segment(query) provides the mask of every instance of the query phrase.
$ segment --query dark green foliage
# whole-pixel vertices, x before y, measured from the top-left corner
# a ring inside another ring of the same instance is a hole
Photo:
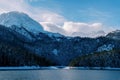
[[[72,37],[67,37],[63,36],[59,37],[53,37],[48,35],[44,33],[39,33],[38,35],[34,35],[33,33],[28,31],[23,27],[20,28],[14,25],[10,27],[1,26],[0,24],[0,66],[49,66],[49,65],[51,66],[57,64],[55,65],[62,66],[60,65],[65,66],[69,65],[70,61],[72,60],[74,61],[72,61],[70,65],[77,66],[112,66],[119,67],[119,59],[115,57],[116,58],[116,60],[112,59],[114,58],[114,56],[107,57],[108,52],[97,53],[95,54],[91,54],[89,53],[94,53],[99,51],[99,48],[101,51],[101,47],[106,46],[104,49],[108,47],[110,45],[115,46],[111,48],[114,49],[120,49],[120,40],[116,40],[111,38],[105,37],[90,38]],[[25,37],[24,33],[21,32],[21,29],[25,31],[31,38],[27,37],[27,34]],[[53,53],[54,49],[58,50],[57,51],[57,55]],[[82,56],[82,59],[81,57],[76,60],[75,58],[79,56]],[[118,53],[116,52],[117,55],[118,57]],[[113,60],[115,60],[114,61],[110,61]],[[106,63],[103,62],[106,61]],[[54,62],[55,64],[53,64]],[[106,54],[103,54],[104,53]]]
[[[18,46],[12,46],[7,43],[2,43],[4,42],[0,43],[0,66],[45,66],[56,65],[54,64],[45,58],[38,55],[34,53],[29,52],[25,49]]]
[[[110,50],[112,51],[107,51],[99,52],[95,53],[82,56],[79,57],[74,59],[70,62],[69,66],[76,66],[91,67],[120,67],[120,50]]]

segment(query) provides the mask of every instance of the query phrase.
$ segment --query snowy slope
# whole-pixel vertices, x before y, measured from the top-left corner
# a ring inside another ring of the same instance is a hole
[[[34,33],[44,32],[44,31],[41,25],[37,22],[24,13],[13,11],[12,12],[4,13],[0,15],[0,24],[5,26],[10,27],[13,25],[15,25],[20,28],[23,27],[27,30]]]
[[[40,24],[36,21],[29,17],[27,14],[15,11],[11,11],[13,12],[4,13],[0,15],[0,25],[2,25],[6,26],[23,35],[30,39],[32,39],[36,36],[39,35],[40,31],[41,32],[49,36],[50,37],[59,37],[63,36],[57,33],[54,33],[46,31],[44,31],[44,30],[41,24]]]
[[[117,30],[113,31],[107,34],[106,37],[111,38],[116,40],[120,40],[120,30]]]

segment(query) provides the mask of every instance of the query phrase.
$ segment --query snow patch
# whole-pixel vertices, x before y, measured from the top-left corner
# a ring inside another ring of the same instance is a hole
[[[99,47],[97,51],[99,52],[104,51],[109,51],[113,49],[114,47],[114,45],[110,44],[106,45],[104,45],[100,47]]]
[[[51,52],[55,55],[58,55],[58,51],[59,50],[55,49]]]

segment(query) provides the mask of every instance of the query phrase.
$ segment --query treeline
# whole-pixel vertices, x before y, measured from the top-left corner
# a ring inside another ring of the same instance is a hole
[[[29,53],[26,49],[22,48],[23,47],[9,45],[9,44],[4,42],[0,42],[0,66],[47,66],[56,65],[54,63],[50,62],[51,61],[47,59],[43,57],[42,57],[37,54],[30,52]]]
[[[92,54],[90,54],[81,56],[74,59],[70,62],[69,66],[85,67],[116,67],[116,68],[120,67],[120,50],[116,50],[114,49],[110,51],[97,52]]]

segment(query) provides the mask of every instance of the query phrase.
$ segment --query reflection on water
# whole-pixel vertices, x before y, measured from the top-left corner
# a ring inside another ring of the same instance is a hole
[[[120,71],[110,71],[104,70],[106,71],[96,70],[19,70],[17,71],[0,71],[0,80],[120,80]]]

